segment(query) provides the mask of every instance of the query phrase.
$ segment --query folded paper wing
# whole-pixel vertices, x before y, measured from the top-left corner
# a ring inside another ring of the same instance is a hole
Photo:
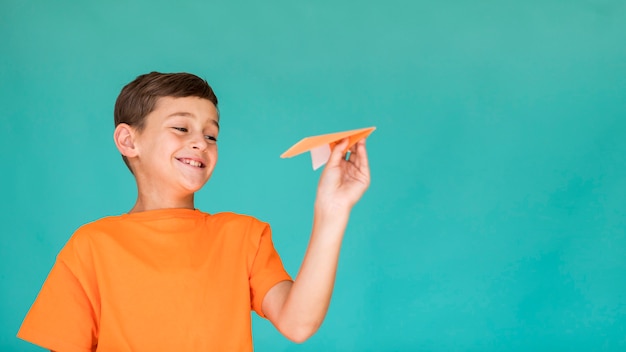
[[[349,142],[346,151],[360,140],[367,137],[369,135],[377,128],[373,127],[369,127],[360,129],[308,137],[301,140],[286,151],[281,156],[281,158],[289,158],[300,154],[309,151],[311,152],[312,162],[314,170],[325,164],[329,159],[331,152],[335,145],[345,138],[349,138]]]

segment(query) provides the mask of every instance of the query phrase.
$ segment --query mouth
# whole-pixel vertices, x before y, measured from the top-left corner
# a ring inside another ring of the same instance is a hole
[[[175,158],[179,161],[185,164],[195,167],[201,168],[205,168],[206,166],[205,164],[200,161],[192,159],[186,158]]]

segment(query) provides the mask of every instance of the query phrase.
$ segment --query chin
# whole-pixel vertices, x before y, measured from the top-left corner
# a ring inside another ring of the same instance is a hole
[[[194,175],[190,177],[190,175],[184,175],[187,177],[182,177],[177,180],[178,185],[179,189],[183,190],[191,194],[196,193],[206,185],[210,178],[212,173],[208,173],[210,174],[205,174],[201,176],[199,175]]]
[[[184,189],[188,191],[189,193],[193,194],[201,190],[207,182],[204,182],[200,184],[190,184],[184,185]]]
[[[191,186],[193,185],[186,185],[184,188],[186,192],[187,192],[191,195],[201,190],[204,185],[199,186],[197,185]]]

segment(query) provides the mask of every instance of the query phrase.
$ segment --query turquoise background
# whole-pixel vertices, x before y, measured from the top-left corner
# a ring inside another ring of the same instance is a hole
[[[368,143],[373,185],[353,212],[344,243],[333,301],[321,331],[301,346],[288,342],[265,320],[253,320],[256,351],[624,351],[626,345],[626,2],[609,0],[533,1],[227,1],[37,1],[1,0],[0,5],[0,90],[1,142],[0,351],[35,351],[39,349],[14,337],[62,245],[80,224],[130,209],[135,199],[135,184],[112,143],[114,101],[122,86],[141,73],[189,71],[208,79],[218,94],[221,112],[220,158],[215,175],[197,197],[197,207],[208,212],[231,211],[251,214],[272,224],[275,243],[289,272],[296,274],[307,244],[318,172],[312,172],[308,156],[283,160],[277,156],[303,136],[377,125]]]

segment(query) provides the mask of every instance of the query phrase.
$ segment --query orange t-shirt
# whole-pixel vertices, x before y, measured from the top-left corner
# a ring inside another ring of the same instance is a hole
[[[280,281],[291,280],[273,246],[269,225],[252,217],[230,213],[208,214],[190,209],[163,209],[104,218],[79,228],[58,255],[57,260],[22,325],[18,337],[48,349],[62,352],[121,351],[252,351],[251,309],[262,315],[262,301],[268,290]]]

